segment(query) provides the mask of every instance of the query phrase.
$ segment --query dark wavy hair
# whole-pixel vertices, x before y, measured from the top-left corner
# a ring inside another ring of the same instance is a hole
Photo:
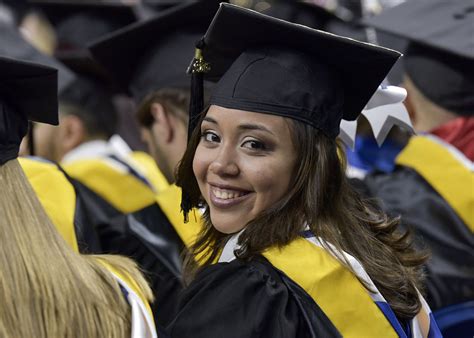
[[[392,219],[374,208],[351,187],[345,175],[346,163],[340,159],[345,158],[343,149],[339,143],[310,126],[297,121],[288,119],[291,130],[293,144],[298,155],[293,180],[288,191],[283,198],[246,225],[246,229],[239,238],[240,248],[236,253],[239,259],[249,260],[260,254],[266,249],[273,246],[284,246],[299,236],[302,229],[308,225],[313,233],[324,241],[328,250],[333,250],[326,244],[332,244],[337,252],[345,251],[355,257],[363,266],[380,292],[388,302],[397,316],[402,319],[412,318],[422,309],[417,289],[421,291],[422,265],[426,259],[426,254],[415,250],[410,233],[399,231],[399,219]],[[198,269],[197,260],[201,268],[215,262],[231,235],[221,233],[212,226],[208,207],[203,216],[203,229],[191,249],[185,265],[185,275],[191,280]],[[177,183],[189,197],[192,205],[206,207],[193,172],[192,165],[196,149],[200,141],[200,122],[190,140],[188,148],[177,170]],[[342,262],[352,271],[354,271],[348,262]]]

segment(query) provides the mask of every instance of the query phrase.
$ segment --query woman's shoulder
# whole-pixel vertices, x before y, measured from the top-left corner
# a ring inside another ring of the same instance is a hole
[[[246,280],[251,277],[251,281],[268,280],[272,282],[281,281],[280,276],[275,269],[265,258],[259,256],[249,260],[234,259],[230,262],[224,262],[211,265],[204,268],[197,274],[193,283],[198,283],[210,279],[232,279],[237,278]]]
[[[236,259],[228,263],[220,263],[204,268],[184,292],[180,304],[179,314],[170,327],[170,331],[173,337],[185,337],[190,336],[205,337],[260,337],[264,336],[279,337],[315,337],[314,327],[323,329],[327,326],[332,327],[330,321],[320,322],[321,317],[312,315],[317,306],[307,295],[303,290],[299,288],[276,269],[262,256],[248,261]],[[335,334],[326,336],[331,337],[339,335],[334,329]],[[318,321],[314,326],[311,320]],[[311,309],[305,309],[310,303]]]
[[[208,298],[213,299],[215,294],[218,293],[220,297],[224,297],[229,301],[235,298],[245,297],[248,305],[259,293],[266,293],[266,290],[271,290],[273,295],[277,292],[283,294],[287,294],[287,289],[282,281],[280,276],[274,268],[263,258],[259,258],[261,257],[247,261],[236,259],[230,262],[219,263],[208,266],[204,268],[199,272],[183,294],[180,303],[184,304],[195,298]]]

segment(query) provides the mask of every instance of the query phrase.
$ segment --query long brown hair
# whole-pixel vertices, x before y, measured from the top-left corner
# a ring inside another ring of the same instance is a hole
[[[151,292],[144,279],[130,260],[122,257],[81,255],[73,251],[59,234],[49,219],[28,182],[17,160],[11,160],[0,167],[0,337],[131,337],[131,310],[123,295],[117,282],[103,263],[136,281],[142,294],[151,299]]]
[[[425,255],[415,251],[409,233],[398,231],[399,219],[392,219],[371,207],[351,187],[345,175],[345,162],[340,159],[345,158],[342,146],[311,126],[292,120],[288,120],[292,133],[292,139],[297,157],[294,179],[286,196],[246,225],[246,229],[239,238],[240,249],[235,253],[239,259],[251,259],[266,249],[273,246],[284,246],[299,236],[302,229],[308,225],[313,233],[325,242],[327,248],[331,250],[327,243],[332,244],[339,253],[345,251],[359,260],[379,290],[397,315],[401,318],[411,318],[419,312],[421,305],[418,295],[422,274],[421,266],[426,259]],[[212,225],[207,207],[203,217],[203,229],[191,249],[191,254],[200,266],[207,266],[215,261],[231,235],[219,233]],[[189,197],[193,206],[201,205],[205,207],[192,167],[195,152],[200,140],[200,123],[192,136],[187,150],[178,169],[178,178],[177,183]],[[198,268],[192,264],[193,259],[186,259],[186,274],[192,278]],[[342,262],[352,271],[354,271],[348,262]]]

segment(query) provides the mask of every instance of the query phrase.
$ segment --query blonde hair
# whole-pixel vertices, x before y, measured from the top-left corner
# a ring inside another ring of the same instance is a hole
[[[133,279],[144,296],[152,300],[151,292],[146,282],[133,263],[124,257],[80,255],[72,250],[58,233],[46,214],[28,182],[17,160],[12,160],[0,167],[0,337],[131,337],[131,310],[117,282],[105,266],[109,265]]]

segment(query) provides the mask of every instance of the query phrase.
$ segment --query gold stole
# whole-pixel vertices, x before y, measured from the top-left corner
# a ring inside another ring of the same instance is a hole
[[[354,274],[345,267],[326,250],[314,244],[303,238],[298,238],[282,248],[270,248],[262,254],[273,266],[282,271],[291,279],[308,293],[308,294],[318,305],[334,325],[343,337],[351,337],[356,338],[365,337],[369,338],[373,337],[396,338],[398,335],[388,320],[372,299],[368,292]]]
[[[19,161],[31,185],[48,216],[60,234],[73,249],[74,251],[79,252],[75,232],[74,220],[76,205],[76,197],[75,190],[68,180],[55,164],[36,160],[28,158],[19,158]]]
[[[155,195],[151,188],[146,184],[127,172],[121,171],[109,164],[106,158],[105,159],[84,159],[65,164],[62,166],[68,175],[81,183],[111,204],[116,209],[123,213],[132,213],[150,205],[155,202]]]
[[[474,173],[456,157],[449,149],[433,139],[425,136],[414,136],[396,159],[396,163],[413,169],[425,179],[443,198],[454,210],[473,233],[474,231]]]

